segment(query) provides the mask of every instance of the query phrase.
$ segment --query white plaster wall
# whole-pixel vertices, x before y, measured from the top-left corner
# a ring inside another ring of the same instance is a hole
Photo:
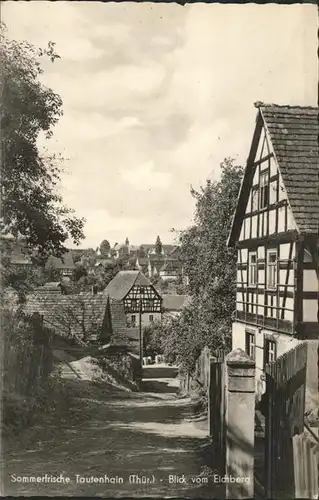
[[[149,317],[151,315],[153,315],[153,321],[161,321],[162,315],[162,314],[157,312],[155,313],[143,313],[142,316],[142,327],[151,323]],[[139,327],[139,313],[135,313],[136,321],[135,324],[136,327]],[[126,316],[128,323],[131,323],[131,317],[134,313],[128,313],[130,314],[126,314]]]
[[[265,132],[264,128],[263,128],[260,135],[259,141],[255,158],[257,160],[261,157],[262,149],[264,141],[265,136]],[[263,155],[268,154],[263,151],[263,152]]]
[[[276,230],[275,226],[276,216],[276,210],[270,210],[269,213],[269,234],[273,234]]]
[[[315,300],[309,299],[304,299],[303,302],[303,321],[306,322],[316,322],[318,318],[317,316],[318,314],[318,300],[314,299]]]
[[[303,291],[313,291],[318,292],[319,290],[319,285],[317,277],[316,271],[314,268],[313,270],[309,269],[304,269],[303,274]]]
[[[284,243],[280,244],[280,258],[285,260],[289,258],[290,246],[292,244],[288,243]],[[293,248],[292,258],[294,258],[294,253],[295,249]],[[294,244],[293,244],[294,246],[296,245]]]
[[[240,348],[244,351],[245,351],[245,324],[237,322],[234,322],[232,326],[232,350]]]
[[[277,344],[277,357],[294,348],[300,341],[289,335],[281,334],[265,329],[258,330],[258,328],[250,325],[234,321],[232,329],[232,350],[240,348],[245,352],[245,333],[246,327],[255,332],[255,344],[256,380],[255,378],[256,386],[256,391],[257,399],[259,399],[266,389],[265,384],[263,368],[264,368],[264,343],[266,334],[272,335]],[[314,379],[314,371],[312,368],[312,379]]]

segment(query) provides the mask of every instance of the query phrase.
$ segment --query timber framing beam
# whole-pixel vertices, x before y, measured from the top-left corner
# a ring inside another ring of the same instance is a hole
[[[256,210],[252,212],[250,212],[244,215],[244,217],[245,219],[258,215],[269,212],[269,211],[274,210],[281,207],[287,207],[287,200],[284,199],[284,200],[279,201],[269,205],[267,208],[261,209]]]
[[[289,243],[298,239],[298,235],[297,231],[294,230],[290,231],[285,232],[287,233],[272,234],[268,236],[240,241],[236,242],[236,247],[239,248],[255,249],[259,246],[271,247],[273,245],[280,243]]]
[[[253,165],[254,167],[261,164],[262,163],[263,163],[274,157],[274,155],[275,154],[271,153],[267,155],[254,162]]]
[[[294,324],[298,330],[298,325],[302,322],[303,318],[303,305],[302,301],[303,285],[303,271],[304,249],[304,241],[300,240],[296,241],[295,267],[295,271],[294,276],[295,276],[294,291]]]

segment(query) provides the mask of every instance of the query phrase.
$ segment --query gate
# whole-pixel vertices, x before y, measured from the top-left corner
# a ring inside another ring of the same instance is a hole
[[[266,498],[294,498],[294,479],[293,448],[292,439],[295,434],[302,434],[304,427],[305,395],[307,356],[307,346],[304,342],[280,356],[277,360],[266,365],[266,400],[267,404],[266,413],[265,440]]]
[[[223,356],[221,355],[217,358],[210,358],[209,380],[208,389],[208,412],[209,434],[212,440],[214,463],[214,468],[218,469],[220,475],[223,476],[225,473],[225,453],[226,449],[225,414],[225,364],[223,361]]]

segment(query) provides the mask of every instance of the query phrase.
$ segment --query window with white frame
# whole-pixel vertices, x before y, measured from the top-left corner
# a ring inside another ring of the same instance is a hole
[[[249,261],[248,276],[248,284],[251,286],[256,286],[257,282],[257,275],[258,277],[257,270],[257,253],[255,252],[250,252],[248,257]]]
[[[267,207],[268,206],[269,198],[269,179],[268,172],[267,172],[260,174],[259,193],[259,209],[263,209]]]
[[[247,330],[246,329],[245,336],[245,349],[247,354],[251,359],[255,360],[255,334],[253,331]]]
[[[258,210],[258,188],[254,188],[253,190],[252,188],[252,210],[253,212],[257,210]]]
[[[270,289],[276,288],[277,284],[277,254],[276,250],[269,250],[267,253],[267,288]]]
[[[265,339],[264,350],[264,366],[268,363],[275,361],[277,356],[277,345],[276,341],[272,339],[267,338]]]

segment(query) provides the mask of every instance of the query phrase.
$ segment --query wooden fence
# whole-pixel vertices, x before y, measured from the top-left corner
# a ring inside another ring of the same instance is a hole
[[[204,347],[196,363],[195,369],[192,373],[188,372],[181,376],[180,384],[181,390],[182,390],[188,393],[193,385],[194,384],[201,386],[204,390],[208,390],[210,382],[210,363],[213,358],[219,361],[224,360],[225,355],[225,351],[221,349],[218,349],[212,352],[208,347]]]
[[[208,426],[208,433],[210,437],[212,445],[213,467],[217,470],[222,477],[225,473],[226,434],[225,419],[225,365],[224,361],[225,357],[225,351],[220,349],[212,352],[209,348],[205,347],[202,351],[197,361],[195,369],[192,374],[188,373],[181,379],[181,389],[188,393],[195,384],[203,389],[207,396]]]
[[[219,473],[222,477],[225,473],[225,463],[226,441],[225,414],[225,365],[221,359],[211,358],[210,361],[209,380],[208,389],[208,431],[212,443],[213,451],[214,468],[219,471]]]
[[[293,446],[294,479],[295,493],[294,498],[300,498],[319,499],[319,478],[318,474],[319,458],[319,446],[318,439],[314,439],[305,433],[296,435],[292,438]]]
[[[266,365],[266,401],[265,444],[266,494],[267,498],[279,498],[283,496],[293,498],[294,492],[293,436],[302,434],[304,427],[305,397],[307,357],[307,343],[301,343],[281,356],[275,361]]]
[[[318,470],[319,448],[318,437],[304,424],[307,359],[307,343],[300,343],[293,349],[285,353],[275,361],[266,365],[265,424],[265,434],[260,451],[266,460],[261,460],[260,480],[265,498],[318,498]],[[254,464],[257,443],[254,439],[254,416],[255,412],[254,373],[250,373],[250,379],[248,384],[248,372],[254,372],[254,368],[247,365],[247,355],[239,349],[234,351],[224,360],[223,355],[218,358],[209,357],[208,386],[208,418],[209,432],[212,442],[213,467],[222,476],[230,470],[242,470],[242,475],[253,478],[256,471]],[[204,371],[202,378],[205,382],[205,354],[198,364]],[[231,489],[226,489],[226,498],[233,498]],[[241,491],[236,498],[247,498],[245,491]],[[242,369],[244,360],[246,364],[246,371]],[[242,363],[237,363],[240,355]],[[243,465],[245,458],[247,470]]]

